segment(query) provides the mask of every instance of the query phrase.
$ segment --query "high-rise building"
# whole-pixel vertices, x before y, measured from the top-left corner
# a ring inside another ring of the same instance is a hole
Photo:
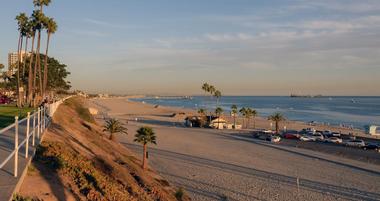
[[[17,65],[18,59],[18,53],[16,52],[12,52],[8,54],[8,72],[11,76],[12,75],[16,72],[15,65],[16,63]],[[21,53],[21,61],[22,63],[25,57],[26,54],[28,56],[32,53],[23,51]]]

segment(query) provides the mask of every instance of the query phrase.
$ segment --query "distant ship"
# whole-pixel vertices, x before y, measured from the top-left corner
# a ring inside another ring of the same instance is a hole
[[[305,95],[291,94],[290,97],[295,98],[320,98],[324,96],[320,95]]]

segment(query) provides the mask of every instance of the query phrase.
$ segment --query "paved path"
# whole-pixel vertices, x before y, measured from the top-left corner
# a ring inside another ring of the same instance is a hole
[[[0,201],[7,201],[11,198],[16,186],[21,178],[21,176],[33,154],[35,149],[32,145],[32,136],[30,136],[29,141],[28,158],[25,158],[25,144],[20,148],[18,156],[18,165],[19,163],[18,170],[18,177],[14,177],[14,156],[9,161],[0,171]],[[14,127],[0,134],[0,163],[2,163],[10,154],[14,149],[15,138],[14,140],[15,131]],[[26,121],[20,123],[19,128],[19,144],[26,138]],[[36,131],[35,145],[37,146],[39,141],[37,138],[37,128]],[[31,117],[30,123],[32,129],[33,119]]]

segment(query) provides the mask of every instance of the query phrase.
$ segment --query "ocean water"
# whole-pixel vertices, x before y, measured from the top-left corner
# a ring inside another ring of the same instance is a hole
[[[230,111],[230,107],[234,104],[240,107],[250,107],[256,109],[260,116],[266,117],[276,112],[279,112],[285,115],[287,119],[292,120],[308,122],[315,121],[313,122],[335,125],[339,125],[352,126],[356,128],[363,129],[365,125],[380,125],[380,97],[332,97],[310,98],[295,98],[280,96],[223,96],[219,102],[219,106],[223,108],[226,114]],[[216,99],[208,96],[196,96],[191,99],[169,98],[162,98],[148,97],[136,99],[132,99],[132,101],[144,102],[156,105],[171,106],[196,109],[200,108],[204,108],[212,112],[216,106]]]

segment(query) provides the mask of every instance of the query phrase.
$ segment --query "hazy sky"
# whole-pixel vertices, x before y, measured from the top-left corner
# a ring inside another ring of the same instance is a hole
[[[51,46],[51,55],[68,65],[72,74],[70,78],[74,88],[95,92],[120,93],[152,93],[199,94],[201,84],[206,81],[215,85],[225,94],[254,95],[286,95],[294,93],[334,95],[380,95],[380,0],[374,0],[214,0],[53,0],[51,6],[46,9],[46,13],[55,18],[59,26],[58,32],[53,36]],[[32,0],[1,1],[0,16],[0,63],[7,64],[7,51],[17,49],[17,27],[13,17],[20,12],[32,12]]]

